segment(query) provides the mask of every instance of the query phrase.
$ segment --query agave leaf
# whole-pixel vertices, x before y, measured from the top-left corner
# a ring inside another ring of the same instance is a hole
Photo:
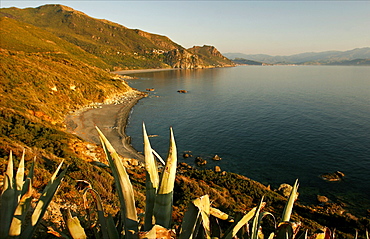
[[[296,236],[299,231],[301,224],[300,222],[280,222],[276,231],[276,238],[279,239],[292,238],[296,238]]]
[[[260,225],[262,218],[260,217],[261,211],[261,210],[263,207],[263,201],[264,197],[263,196],[259,204],[255,213],[252,225],[251,239],[258,239],[258,234]]]
[[[176,174],[177,160],[177,150],[173,132],[172,127],[170,129],[170,142],[168,156],[167,158],[165,167],[162,175],[160,184],[159,191],[158,193],[163,194],[167,194],[173,191]]]
[[[133,188],[128,175],[125,168],[122,163],[117,153],[113,147],[104,135],[97,126],[96,126],[101,142],[114,177],[117,190],[120,201],[120,205],[122,213],[122,219],[124,223],[125,229],[125,234],[127,238],[137,238],[138,226],[137,214],[136,211]]]
[[[87,202],[86,196],[87,192],[90,192],[95,202],[96,207],[98,214],[98,221],[100,225],[102,234],[104,239],[109,239],[109,231],[107,225],[107,220],[104,214],[104,210],[102,204],[101,198],[99,194],[95,190],[90,187],[89,187],[84,190],[83,196],[85,208],[86,208]],[[114,229],[116,231],[117,231],[115,227]]]
[[[72,217],[70,210],[71,209],[67,209],[65,215],[64,214],[66,225],[67,227],[69,232],[74,239],[83,239],[87,238],[84,228],[82,227],[78,218],[76,217]]]
[[[15,189],[10,187],[8,187],[2,194],[0,198],[0,238],[7,238],[7,236],[9,232],[9,228],[11,223],[12,217],[14,213],[15,204],[14,196],[15,198]],[[9,177],[7,173],[5,173],[5,183],[8,179],[8,183],[10,181]]]
[[[290,221],[290,219],[292,211],[293,206],[297,196],[297,192],[299,184],[298,185],[298,180],[297,178],[294,185],[288,200],[285,206],[282,217],[282,222],[286,221]]]
[[[109,239],[120,239],[119,234],[115,225],[115,223],[113,219],[112,215],[108,214],[107,221],[107,229],[109,237]]]
[[[3,190],[2,193],[3,193],[9,188],[14,188],[13,185],[13,172],[14,168],[13,163],[12,151],[10,151],[9,160],[8,159],[7,169],[5,173],[6,176],[7,174],[7,178],[5,175],[4,178]]]
[[[251,220],[255,214],[257,209],[257,207],[255,207],[245,215],[244,215],[242,219],[240,219],[236,225],[232,229],[225,237],[225,239],[231,239],[235,237],[235,236],[241,228]]]
[[[216,208],[210,207],[210,214],[215,217],[223,220],[227,220],[230,219],[230,216],[227,214],[223,212]]]
[[[144,122],[143,127],[144,149],[145,160],[146,180],[146,205],[145,212],[144,227],[144,231],[149,231],[155,223],[153,220],[153,214],[155,202],[156,195],[159,184],[159,179],[157,167],[154,157],[153,153],[148,136],[146,130]]]
[[[0,238],[6,238],[9,232],[9,229],[15,209],[17,204],[16,195],[16,191],[13,184],[13,168],[14,168],[13,164],[13,160],[12,151],[10,151],[8,163],[7,165],[7,169],[4,175],[4,179],[3,190],[0,197]]]
[[[31,165],[31,167],[28,174],[26,178],[28,178],[31,180],[26,180],[23,186],[21,195],[24,195],[27,191],[29,187],[28,183],[29,184],[33,185],[32,184],[32,183],[34,172],[34,167],[36,159],[36,158],[35,156]]]
[[[161,176],[160,185],[157,194],[155,202],[154,211],[154,216],[157,224],[169,229],[171,225],[172,212],[173,194],[174,185],[176,173],[177,161],[177,152],[176,145],[172,128],[170,128],[170,143],[168,155],[165,167]]]
[[[161,163],[163,165],[165,165],[165,162],[159,154],[153,149],[152,150],[153,153]]]
[[[198,209],[200,212],[203,227],[205,231],[205,236],[206,238],[210,238],[211,234],[210,225],[210,219],[209,221],[210,213],[210,203],[208,194],[194,200],[193,203]]]
[[[31,203],[32,198],[31,198],[33,190],[32,187],[32,183],[29,182],[27,183],[28,187],[27,192],[22,196],[14,213],[14,215],[10,226],[9,233],[10,236],[19,236],[21,232],[21,228],[23,223],[24,223],[26,215]],[[32,179],[28,178],[27,177],[26,182],[31,180]]]
[[[25,154],[25,150],[23,150],[23,153],[17,170],[16,177],[16,187],[17,191],[21,192],[24,181],[24,162]]]
[[[189,203],[187,210],[185,213],[181,227],[179,238],[180,239],[191,239],[195,236],[197,229],[196,231],[197,225],[198,220],[199,222],[200,213],[199,208],[196,207],[193,203]]]
[[[37,226],[44,214],[54,195],[58,189],[68,168],[67,166],[59,175],[58,177],[54,179],[52,183],[49,182],[47,186],[45,188],[41,196],[31,217],[31,224],[27,225],[27,226],[20,236],[23,238],[31,238]],[[60,167],[63,163],[64,162],[62,162],[56,171],[59,171]]]

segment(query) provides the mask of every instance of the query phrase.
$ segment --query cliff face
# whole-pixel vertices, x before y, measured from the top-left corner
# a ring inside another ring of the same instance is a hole
[[[202,61],[204,66],[207,67],[224,67],[235,66],[235,63],[225,57],[213,46],[212,46],[205,45],[201,47],[199,46],[195,46],[189,49],[187,49],[190,53],[198,55],[200,60]]]
[[[164,62],[174,68],[187,69],[191,69],[204,68],[204,66],[202,62],[197,55],[189,53],[189,52],[183,49],[176,49],[167,52],[164,54],[165,58]]]

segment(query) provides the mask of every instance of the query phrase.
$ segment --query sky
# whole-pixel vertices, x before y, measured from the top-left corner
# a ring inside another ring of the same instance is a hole
[[[306,1],[247,1],[189,1],[185,0],[179,1],[128,1],[124,0],[106,1],[69,1],[63,0],[39,1],[35,0],[21,1],[14,0],[10,1],[1,0],[0,7],[16,7],[20,8],[35,7],[47,4],[62,4],[83,12],[94,18],[110,20],[132,29],[140,29],[148,32],[167,36],[175,42],[187,48],[197,45],[213,45],[222,53],[264,54],[273,55],[289,55],[307,52],[317,52],[333,50],[344,51],[364,47],[370,47],[370,1]]]

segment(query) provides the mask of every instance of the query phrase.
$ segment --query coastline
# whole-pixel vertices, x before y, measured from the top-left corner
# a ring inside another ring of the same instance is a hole
[[[146,94],[140,91],[132,90],[122,95],[122,97],[114,103],[100,105],[98,108],[84,108],[66,116],[65,120],[67,128],[67,132],[74,134],[89,142],[100,145],[100,141],[95,127],[97,125],[110,142],[117,152],[120,155],[124,158],[131,159],[136,159],[140,161],[144,161],[144,156],[131,146],[129,137],[125,133],[125,129],[127,124],[133,107],[138,101],[146,96]]]
[[[120,75],[131,74],[139,73],[152,72],[165,71],[182,70],[179,68],[160,68],[158,69],[147,69],[127,70],[115,71],[110,73],[112,73]]]

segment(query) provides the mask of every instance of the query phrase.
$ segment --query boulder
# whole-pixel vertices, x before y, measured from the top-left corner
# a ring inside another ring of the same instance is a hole
[[[326,196],[318,195],[317,194],[317,199],[319,203],[324,204],[328,202],[329,200]]]
[[[222,158],[217,155],[215,155],[212,159],[216,161],[220,161]]]
[[[342,179],[345,175],[344,173],[340,171],[337,171],[333,173],[326,173],[321,175],[321,178],[327,181],[338,181],[342,180]]]
[[[188,152],[184,152],[183,154],[183,158],[187,158],[192,157],[191,153],[189,150]]]
[[[214,169],[215,172],[218,173],[222,172],[221,168],[219,166],[215,166]]]
[[[187,93],[189,91],[185,90],[179,90],[176,92],[183,93]]]
[[[195,162],[198,166],[206,165],[207,163],[207,161],[200,157],[196,157]]]
[[[290,195],[293,188],[291,185],[284,183],[285,184],[281,184],[278,189],[278,192],[285,197],[287,197],[287,199]]]

